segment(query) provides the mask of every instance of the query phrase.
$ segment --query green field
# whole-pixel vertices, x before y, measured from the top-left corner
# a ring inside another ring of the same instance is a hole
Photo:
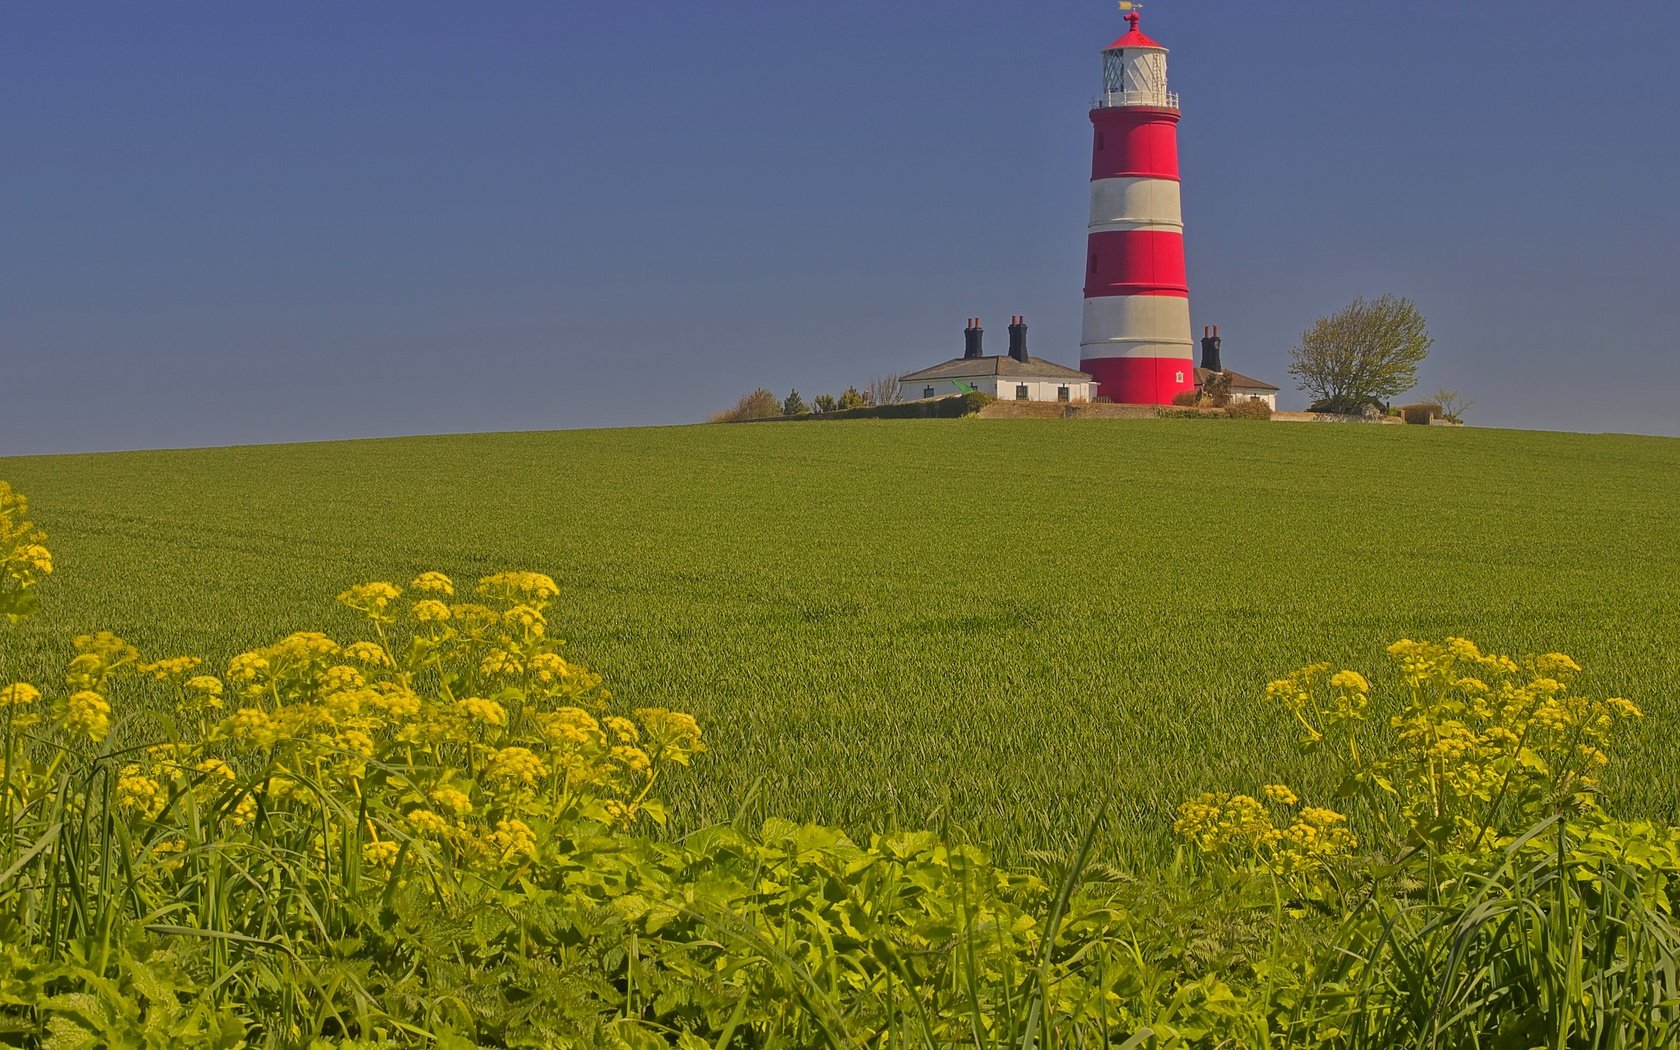
[[[556,611],[574,656],[608,677],[626,704],[682,707],[702,718],[714,751],[668,796],[687,827],[747,811],[861,827],[952,820],[1013,857],[1070,843],[1108,792],[1116,798],[1111,857],[1158,851],[1175,803],[1200,790],[1250,788],[1300,769],[1287,724],[1260,701],[1265,680],[1314,659],[1380,669],[1382,647],[1397,637],[1463,634],[1507,652],[1561,648],[1587,666],[1589,687],[1633,697],[1649,716],[1609,782],[1623,809],[1680,821],[1680,440],[1499,431],[1174,421],[1085,423],[957,420],[556,432],[0,460],[0,476],[25,492],[59,562],[40,615],[0,657],[0,677],[58,681],[70,634],[105,626],[154,655],[199,652],[214,661],[292,630],[348,625],[333,596],[351,581],[407,578],[432,567],[466,579],[508,566],[549,571],[565,589]]]

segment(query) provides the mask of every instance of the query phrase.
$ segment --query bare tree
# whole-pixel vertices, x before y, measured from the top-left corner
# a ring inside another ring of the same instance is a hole
[[[1459,391],[1441,387],[1432,396],[1432,401],[1441,407],[1442,416],[1449,421],[1461,423],[1463,414],[1476,405],[1475,401],[1464,397]]]
[[[878,405],[896,404],[901,400],[899,385],[899,373],[888,373],[871,379],[865,394],[871,404]]]
[[[1386,295],[1368,302],[1361,298],[1329,317],[1322,318],[1301,336],[1299,344],[1291,350],[1290,372],[1314,399],[1314,410],[1357,413],[1366,404],[1385,401],[1415,386],[1417,369],[1433,344],[1423,316],[1410,298]]]

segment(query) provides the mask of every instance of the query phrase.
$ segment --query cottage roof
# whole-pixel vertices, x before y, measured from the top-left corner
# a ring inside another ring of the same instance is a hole
[[[900,376],[901,382],[994,376],[1085,381],[1093,379],[1089,374],[1036,357],[1030,357],[1023,363],[1008,355],[972,358],[955,358],[922,370]]]
[[[1272,384],[1227,369],[1222,372],[1230,382],[1230,387],[1233,392],[1240,390],[1253,390],[1271,392],[1278,392],[1280,388]],[[1208,376],[1213,373],[1209,369],[1198,367],[1194,370],[1197,385],[1202,385]]]

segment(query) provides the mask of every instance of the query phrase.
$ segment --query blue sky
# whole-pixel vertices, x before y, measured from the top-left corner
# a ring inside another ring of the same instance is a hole
[[[1027,314],[1034,353],[1077,363],[1089,152],[1086,105],[1100,84],[1098,50],[1125,28],[1108,0],[801,3],[399,3],[13,4],[0,37],[0,453],[681,422],[701,419],[757,384],[810,396],[959,353],[963,319],[982,315],[995,353],[1010,314]],[[1457,387],[1479,402],[1470,420],[1490,425],[1680,434],[1680,79],[1671,68],[1680,4],[1662,2],[1401,4],[1156,0],[1143,28],[1171,48],[1171,84],[1183,97],[1181,140],[1193,321],[1222,324],[1227,366],[1285,385],[1288,346],[1312,320],[1357,296],[1393,292],[1417,299],[1438,338],[1420,385]]]

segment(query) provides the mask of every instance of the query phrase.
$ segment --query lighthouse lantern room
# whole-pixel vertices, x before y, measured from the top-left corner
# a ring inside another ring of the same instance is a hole
[[[1128,12],[1129,32],[1103,50],[1104,93],[1094,100],[1090,113],[1094,136],[1081,369],[1095,377],[1099,394],[1115,402],[1167,404],[1179,393],[1194,389],[1194,369],[1183,236],[1176,134],[1180,113],[1178,96],[1167,89],[1166,49],[1140,31],[1137,12]]]

